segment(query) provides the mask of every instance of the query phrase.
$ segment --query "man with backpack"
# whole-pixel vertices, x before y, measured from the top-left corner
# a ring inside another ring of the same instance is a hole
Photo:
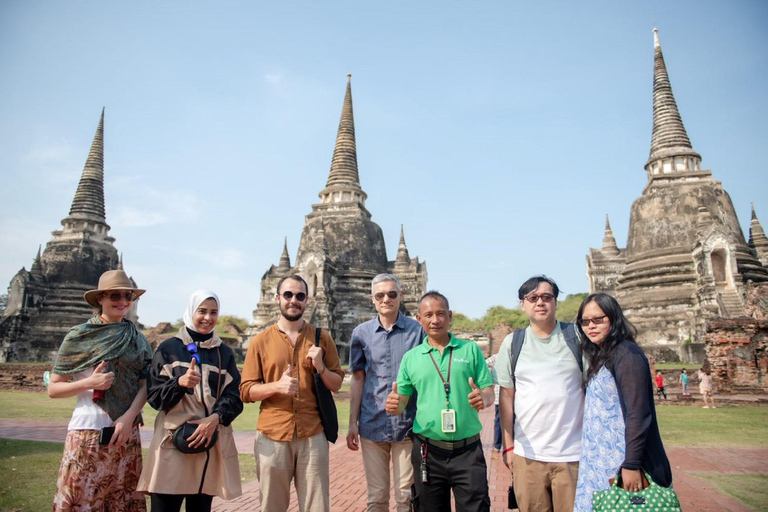
[[[542,275],[529,278],[518,290],[519,304],[531,323],[528,327],[514,332],[506,337],[498,353],[495,367],[500,388],[500,412],[503,434],[503,461],[514,475],[514,489],[520,512],[569,512],[573,510],[577,480],[584,402],[582,383],[583,364],[578,339],[573,325],[556,321],[556,311],[559,288],[552,278]]]

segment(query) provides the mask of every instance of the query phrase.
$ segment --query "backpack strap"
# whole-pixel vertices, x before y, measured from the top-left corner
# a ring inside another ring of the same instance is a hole
[[[574,324],[561,322],[560,325],[567,345],[573,354],[578,364],[581,374],[584,371],[583,366],[582,354],[579,342],[579,338],[576,332]],[[513,334],[511,349],[511,374],[513,386],[515,385],[515,369],[525,338],[525,329],[517,329]]]
[[[514,387],[516,382],[515,375],[515,370],[517,362],[521,352],[522,346],[525,340],[525,329],[517,329],[513,334],[512,342],[511,347],[511,355],[510,359],[511,365],[511,376],[513,385]]]
[[[574,324],[570,323],[561,323],[561,329],[564,335],[566,343],[576,359],[581,373],[584,371],[583,364],[582,354],[578,336]]]
[[[318,326],[316,326],[315,341],[315,346],[319,346],[320,337],[321,333],[321,328]]]

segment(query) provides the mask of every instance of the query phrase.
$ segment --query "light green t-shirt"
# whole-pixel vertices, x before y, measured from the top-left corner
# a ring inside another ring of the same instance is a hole
[[[469,377],[473,378],[475,385],[481,390],[492,385],[492,379],[483,355],[476,343],[456,338],[451,332],[449,342],[441,355],[438,349],[431,347],[426,338],[422,344],[408,351],[403,357],[397,381],[399,394],[411,397],[415,390],[417,394],[416,415],[413,427],[415,433],[434,440],[458,441],[478,434],[482,428],[477,412],[469,403],[468,396],[472,390],[469,384]],[[445,407],[445,394],[443,381],[438,374],[430,354],[440,368],[443,378],[447,380],[449,360],[452,358],[450,381],[450,408],[455,411],[456,432],[448,433],[442,431],[441,412]]]

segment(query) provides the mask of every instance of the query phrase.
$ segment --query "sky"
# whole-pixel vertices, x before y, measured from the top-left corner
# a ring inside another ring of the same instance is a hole
[[[768,228],[768,3],[761,1],[485,1],[295,2],[205,1],[130,2],[5,0],[0,7],[0,289],[45,246],[68,213],[102,110],[105,106],[105,215],[126,270],[147,293],[140,300],[139,317],[146,326],[181,318],[191,292],[204,287],[220,294],[222,312],[252,320],[264,271],[279,261],[285,236],[293,263],[305,219],[328,177],[347,78],[351,72],[360,182],[368,195],[367,208],[383,231],[390,260],[395,258],[401,223],[411,256],[427,262],[429,287],[447,294],[453,310],[477,318],[493,305],[516,306],[516,288],[531,275],[544,273],[554,278],[564,293],[588,292],[585,257],[590,247],[601,247],[607,213],[620,248],[625,246],[631,205],[645,187],[652,126],[653,28],[657,27],[675,98],[693,147],[730,195],[747,238],[751,203]]]

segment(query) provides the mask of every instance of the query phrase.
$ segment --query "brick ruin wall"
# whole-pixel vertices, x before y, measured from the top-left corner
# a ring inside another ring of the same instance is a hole
[[[709,322],[704,340],[706,349],[707,359],[717,389],[723,391],[757,390],[768,391],[768,318],[759,319],[743,317],[740,318],[716,319]]]

